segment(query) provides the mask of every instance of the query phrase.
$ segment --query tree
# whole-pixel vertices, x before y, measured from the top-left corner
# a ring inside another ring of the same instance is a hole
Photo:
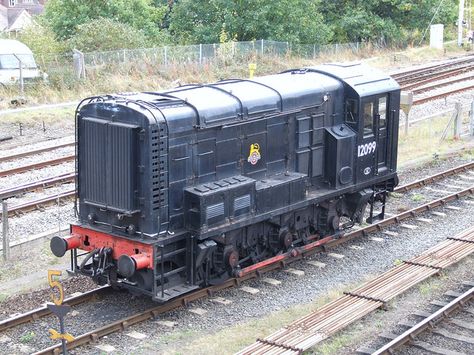
[[[318,10],[320,0],[282,0],[278,1],[264,0],[181,0],[173,5],[171,12],[169,29],[171,33],[181,43],[218,43],[221,31],[225,27],[228,37],[240,41],[248,41],[262,38],[299,43],[325,43],[331,36],[331,32]]]
[[[151,0],[136,0],[132,1],[124,0],[103,0],[99,1],[93,0],[50,0],[46,3],[44,17],[58,38],[62,40],[71,38],[75,33],[79,25],[84,24],[98,18],[106,18],[121,22],[129,25],[137,30],[142,30],[148,37],[153,37],[158,35],[162,21],[165,15],[167,9],[167,5],[155,6]]]
[[[146,47],[147,42],[147,38],[142,31],[137,30],[128,24],[121,23],[111,19],[99,18],[78,26],[75,35],[69,41],[70,47],[78,49],[85,52],[98,51],[106,51],[110,50]]]
[[[390,40],[406,39],[415,33],[419,34],[425,30],[433,17],[440,2],[439,0],[422,0],[418,1],[404,0],[336,0],[324,2],[319,9],[325,20],[332,28],[334,32],[334,41],[338,42],[381,39]],[[447,25],[454,23],[456,16],[457,0],[444,0],[441,7],[434,19],[434,23],[443,23]]]
[[[27,27],[19,33],[19,40],[24,43],[36,54],[59,54],[63,53],[66,49],[65,43],[56,40],[55,35],[50,28],[39,23],[33,23]]]

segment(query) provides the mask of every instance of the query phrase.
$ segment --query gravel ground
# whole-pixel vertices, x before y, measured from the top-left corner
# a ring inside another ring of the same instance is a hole
[[[409,118],[412,120],[418,119],[439,113],[440,112],[448,110],[453,110],[455,103],[459,101],[463,105],[463,110],[468,111],[470,110],[470,107],[474,97],[474,90],[468,90],[457,94],[451,95],[449,97],[428,102],[418,105],[412,107],[409,114]],[[403,122],[405,116],[401,110],[400,113],[400,122]],[[436,91],[430,91],[428,96],[434,95]],[[438,89],[445,90],[440,92],[448,91],[447,87]]]
[[[11,317],[13,314],[26,312],[25,310],[37,308],[43,305],[45,301],[49,301],[51,292],[50,289],[41,289],[32,292],[8,297],[0,303],[0,319],[5,319]],[[88,277],[82,276],[78,276],[78,277],[66,279],[61,282],[63,286],[65,294],[64,297],[66,298],[77,292],[84,292],[97,287]]]
[[[0,178],[0,189],[4,189],[14,187],[16,186],[34,182],[59,175],[69,173],[74,171],[75,167],[74,161],[68,162],[53,166],[49,166],[38,170],[32,170],[24,173],[18,174],[13,175]]]
[[[44,132],[42,128],[42,124],[37,122],[30,122],[22,123],[22,135],[20,136],[19,123],[11,123],[0,122],[0,137],[13,136],[12,140],[0,142],[0,150],[2,151],[31,145],[32,142],[45,144],[51,140],[62,139],[66,137],[70,137],[74,135],[74,120],[72,116],[71,119],[46,124],[46,131]]]
[[[25,236],[29,236],[36,235],[55,228],[59,226],[63,228],[76,220],[74,212],[73,203],[68,202],[64,205],[60,206],[54,206],[47,208],[45,212],[39,211],[34,211],[27,213],[20,217],[15,217],[9,218],[9,231],[10,241],[13,242],[18,240],[25,239]]]
[[[3,147],[0,152],[0,157],[8,156],[21,153],[39,149],[51,147],[66,143],[74,142],[74,136],[72,135],[70,136],[64,136],[60,138],[54,139],[50,139],[42,141],[37,141],[32,143],[31,141],[27,144],[23,144],[18,146],[9,148]]]
[[[0,162],[0,171],[7,170],[32,164],[38,163],[63,157],[73,155],[75,154],[75,150],[73,146],[69,147],[65,147],[46,152],[33,155],[32,156],[28,156],[10,161]]]

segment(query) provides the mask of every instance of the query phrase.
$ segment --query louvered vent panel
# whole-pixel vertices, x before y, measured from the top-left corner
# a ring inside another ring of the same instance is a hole
[[[80,172],[81,194],[84,199],[89,202],[106,205],[106,165],[107,157],[106,146],[104,143],[107,133],[107,122],[103,120],[83,118],[82,121],[82,133],[81,137],[83,141],[81,145],[80,156],[80,160],[81,168]]]

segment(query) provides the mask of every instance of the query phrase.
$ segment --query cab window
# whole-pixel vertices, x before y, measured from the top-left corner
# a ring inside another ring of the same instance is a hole
[[[346,102],[346,114],[345,121],[347,124],[354,125],[357,123],[358,111],[358,101],[353,99],[348,99]]]
[[[386,126],[386,118],[387,104],[387,100],[386,96],[385,96],[378,99],[378,112],[380,117],[379,122],[379,128],[385,128]]]
[[[374,123],[373,115],[374,109],[374,103],[372,102],[368,102],[364,104],[363,109],[363,114],[364,132],[364,136],[366,136],[373,135]]]

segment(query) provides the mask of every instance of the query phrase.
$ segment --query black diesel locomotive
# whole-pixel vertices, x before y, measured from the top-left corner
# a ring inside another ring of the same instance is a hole
[[[73,270],[90,276],[99,284],[107,283],[151,296],[154,300],[162,302],[205,285],[217,284],[247,267],[337,233],[352,223],[361,221],[367,205],[377,200],[385,201],[385,196],[398,182],[396,171],[400,89],[393,79],[375,70],[359,64],[333,64],[294,70],[250,80],[232,79],[208,85],[185,85],[170,91],[111,95],[89,98],[80,104],[76,113],[78,223],[71,226],[71,235],[66,238],[54,237],[50,246],[55,255],[62,256],[70,249]],[[77,249],[87,251],[80,256]]]

